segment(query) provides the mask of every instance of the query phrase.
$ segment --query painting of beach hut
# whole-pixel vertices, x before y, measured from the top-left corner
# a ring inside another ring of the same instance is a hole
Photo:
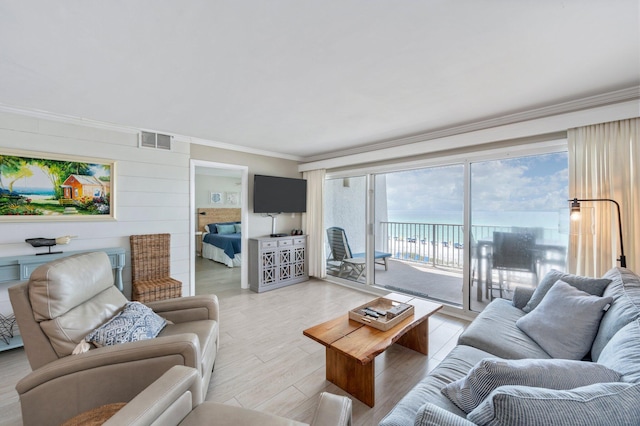
[[[0,220],[64,220],[68,219],[91,220],[115,219],[113,200],[114,169],[115,163],[106,161],[75,161],[37,156],[6,155],[0,152]]]

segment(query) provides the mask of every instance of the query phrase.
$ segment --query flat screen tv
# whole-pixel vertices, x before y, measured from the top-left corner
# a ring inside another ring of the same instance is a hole
[[[253,209],[254,213],[297,213],[306,212],[306,205],[307,183],[306,179],[300,179],[260,175],[254,175],[254,188]]]

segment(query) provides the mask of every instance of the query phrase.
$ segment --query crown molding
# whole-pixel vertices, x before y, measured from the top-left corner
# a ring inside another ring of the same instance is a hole
[[[190,137],[186,139],[194,144],[202,145],[222,149],[250,154],[277,158],[295,161],[299,162],[303,161],[303,157],[279,153],[247,147],[239,145],[207,140],[193,137]]]
[[[142,131],[169,135],[179,141],[208,146],[228,150],[263,156],[285,159],[299,162],[303,160],[302,157],[262,150],[242,146],[183,135],[156,129],[140,128],[78,117],[55,113],[43,110],[19,107],[4,104],[0,103],[0,112],[19,115],[56,122],[82,126],[131,134],[138,134]]]
[[[640,99],[640,85],[627,88],[548,106],[465,124],[400,138],[391,139],[344,150],[304,158],[303,162],[307,163],[358,154],[426,141],[507,125],[593,108]]]
[[[0,103],[0,112],[8,113],[57,122],[83,126],[94,128],[110,130],[126,133],[138,134],[142,129],[106,122],[56,113],[43,110],[28,108],[14,106]],[[146,131],[167,134],[166,132],[144,129]]]

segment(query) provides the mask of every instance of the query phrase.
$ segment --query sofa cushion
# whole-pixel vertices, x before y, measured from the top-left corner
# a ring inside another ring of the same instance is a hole
[[[427,402],[429,402],[458,416],[463,418],[467,415],[442,394],[441,390],[445,385],[461,378],[478,362],[482,359],[492,356],[486,352],[468,346],[457,345],[449,354],[430,374],[413,387],[394,407],[378,425],[383,426],[412,426],[419,408]]]
[[[621,377],[619,373],[599,364],[588,362],[558,359],[541,359],[504,360],[496,358],[489,358],[482,360],[464,377],[445,386],[442,391],[448,398],[464,411],[468,413],[477,407],[493,390],[504,385],[519,385],[552,389],[570,389],[596,383],[619,381]]]
[[[528,302],[522,310],[527,313],[530,312],[538,306],[546,294],[557,281],[561,280],[580,290],[596,296],[602,296],[605,289],[612,280],[607,278],[593,278],[575,275],[562,272],[552,269],[543,278],[536,288],[533,294]]]
[[[552,358],[537,343],[515,325],[516,321],[525,315],[523,311],[515,307],[507,299],[494,299],[475,319],[465,330],[458,339],[458,344],[472,346],[501,358],[511,359],[532,358]]]
[[[567,390],[558,390],[521,386],[501,386],[493,392],[474,410],[466,418],[479,425],[579,425],[583,426],[598,425],[640,425],[640,411],[637,404],[640,399],[640,384],[619,383],[603,383]]]
[[[605,310],[611,303],[613,299],[609,297],[598,297],[579,290],[563,281],[557,281],[547,293],[541,303],[532,311],[517,321],[516,325],[534,340],[548,353],[555,358],[573,359],[578,360],[583,358],[588,354]]]
[[[622,380],[627,382],[640,383],[640,319],[630,323],[625,326],[615,334],[601,352],[599,357],[597,363],[601,364],[617,371],[622,374]]]
[[[602,319],[598,332],[593,342],[591,350],[591,356],[594,361],[597,361],[601,352],[610,339],[623,327],[634,320],[640,318],[640,277],[628,269],[615,267],[608,271],[603,277],[612,280],[611,284],[607,287],[603,295],[613,298],[613,302],[611,307]]]
[[[462,417],[460,417],[435,405],[430,403],[427,403],[420,407],[414,421],[413,426],[440,426],[444,425],[451,426],[476,426],[471,422]]]
[[[124,309],[104,324],[94,330],[86,336],[85,340],[99,347],[108,346],[124,343],[155,338],[166,324],[166,320],[155,313],[148,307],[139,302],[129,302],[125,305]]]

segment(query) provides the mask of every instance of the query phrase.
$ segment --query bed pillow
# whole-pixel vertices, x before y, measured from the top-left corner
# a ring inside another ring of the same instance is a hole
[[[218,224],[217,226],[216,224],[217,233],[222,235],[225,234],[231,234],[235,233],[235,224]]]
[[[611,281],[610,279],[598,278],[593,278],[575,275],[562,272],[552,269],[545,275],[534,291],[529,301],[522,310],[528,313],[537,307],[551,287],[558,281],[561,280],[570,285],[580,290],[596,296],[602,296],[606,288]]]
[[[582,291],[562,281],[558,281],[551,288],[536,308],[516,321],[516,326],[531,338],[545,351],[554,358],[581,360],[588,354],[598,330],[600,322],[605,311],[614,299],[610,297],[598,297]]]
[[[139,302],[128,302],[122,310],[107,322],[93,331],[85,337],[85,341],[92,343],[97,347],[108,346],[123,343],[155,338],[165,326],[167,324],[166,320],[158,315],[145,305]]]
[[[236,223],[235,225],[234,223],[235,233],[241,233],[241,223]]]
[[[469,372],[466,376],[447,385],[442,389],[442,393],[461,409],[468,413],[475,409],[492,391],[501,386],[508,385],[518,385],[561,390],[574,388],[598,383],[619,381],[621,377],[619,373],[605,366],[589,362],[560,359],[533,359],[505,360],[498,358],[487,358],[478,362]]]

